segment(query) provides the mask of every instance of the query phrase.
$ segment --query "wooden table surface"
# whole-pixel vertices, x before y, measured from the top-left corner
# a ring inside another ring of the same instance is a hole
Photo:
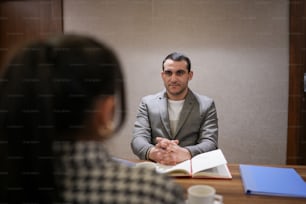
[[[223,200],[224,204],[267,204],[265,203],[272,204],[290,204],[301,203],[306,204],[306,198],[294,198],[286,197],[268,196],[246,195],[244,192],[238,164],[227,164],[230,170],[233,177],[233,180],[209,179],[202,179],[180,178],[175,178],[175,181],[182,186],[185,190],[185,196],[187,193],[187,188],[192,185],[201,184],[210,185],[216,188],[217,194],[223,195]],[[306,181],[306,166],[281,166],[279,165],[275,167],[291,167],[295,168],[298,173],[303,177],[304,181]]]

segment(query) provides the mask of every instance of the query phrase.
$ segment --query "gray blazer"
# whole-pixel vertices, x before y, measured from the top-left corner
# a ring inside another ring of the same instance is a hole
[[[218,121],[217,114],[214,102],[211,98],[195,93],[189,90],[184,103],[175,135],[171,135],[169,117],[167,107],[167,98],[165,90],[154,95],[149,95],[142,98],[138,110],[135,123],[134,122],[133,137],[131,143],[131,147],[135,155],[144,160],[146,159],[147,151],[156,144],[155,139],[157,137],[163,137],[169,139],[175,139],[179,140],[179,145],[188,149],[192,156],[205,152],[213,150],[218,148]]]

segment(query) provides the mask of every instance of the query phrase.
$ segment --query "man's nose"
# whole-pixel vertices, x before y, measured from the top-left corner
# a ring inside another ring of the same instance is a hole
[[[173,81],[177,81],[177,77],[175,73],[173,75],[172,73],[170,80]]]

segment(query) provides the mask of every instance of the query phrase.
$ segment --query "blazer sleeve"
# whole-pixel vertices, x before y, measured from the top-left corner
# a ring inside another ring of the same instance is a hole
[[[153,147],[151,135],[151,128],[149,118],[149,114],[145,98],[142,98],[140,103],[138,109],[136,116],[136,120],[134,124],[133,133],[133,137],[131,143],[131,148],[134,154],[138,156],[140,159],[145,160],[147,159],[147,154],[150,148]]]

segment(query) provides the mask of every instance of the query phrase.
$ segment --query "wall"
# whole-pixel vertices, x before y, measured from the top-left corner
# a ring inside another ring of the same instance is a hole
[[[156,92],[163,88],[160,76],[161,68],[161,62],[166,55],[173,51],[182,51],[191,58],[194,72],[194,77],[189,86],[195,91],[215,99],[218,113],[220,130],[219,143],[229,162],[236,163],[284,164],[286,159],[288,100],[288,11],[289,5],[286,0],[267,0],[263,1],[233,0],[106,0],[64,0],[64,31],[83,33],[94,36],[112,46],[118,54],[124,67],[128,92],[128,121],[122,131],[113,139],[109,141],[107,147],[114,155],[126,158],[135,158],[130,149],[130,141],[132,137],[132,129],[138,105],[142,96]]]

